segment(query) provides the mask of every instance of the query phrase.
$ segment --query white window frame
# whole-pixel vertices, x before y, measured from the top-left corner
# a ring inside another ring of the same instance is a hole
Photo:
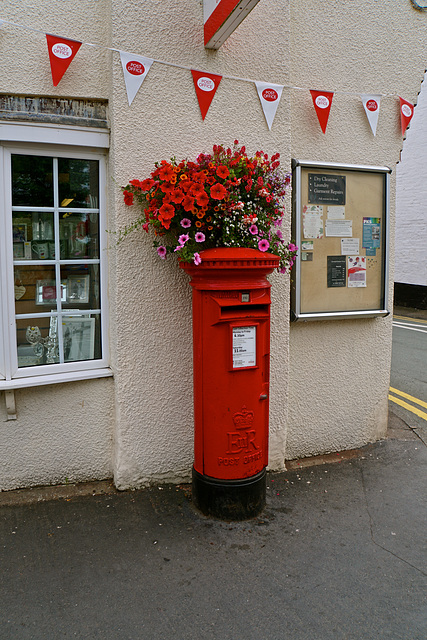
[[[109,368],[107,267],[106,194],[107,151],[109,144],[109,134],[104,130],[66,126],[14,123],[0,124],[0,323],[0,391],[102,377],[111,376],[113,371]],[[100,256],[101,341],[102,359],[62,363],[18,368],[16,340],[13,250],[12,242],[11,157],[13,153],[43,156],[99,160],[99,232]]]

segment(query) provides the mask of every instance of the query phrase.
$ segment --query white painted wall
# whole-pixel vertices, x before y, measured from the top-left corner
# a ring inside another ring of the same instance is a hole
[[[401,155],[401,159],[396,170],[397,181],[396,194],[396,243],[395,282],[417,285],[427,286],[427,182],[424,171],[427,154],[427,73],[426,73],[416,104],[412,121],[407,131]]]

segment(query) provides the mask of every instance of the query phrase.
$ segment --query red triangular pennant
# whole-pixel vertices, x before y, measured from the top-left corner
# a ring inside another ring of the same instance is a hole
[[[192,70],[191,71],[197,96],[202,117],[203,121],[204,120],[213,98],[223,76]]]
[[[83,42],[58,37],[50,34],[46,34],[49,55],[53,82],[53,86],[57,86],[71,62],[77,53],[82,43]]]
[[[310,90],[314,106],[322,131],[325,133],[327,125],[333,97],[333,92],[325,92]]]
[[[402,136],[404,136],[406,130],[413,116],[414,112],[414,105],[410,102],[407,101],[400,97],[399,96],[400,104],[401,126]]]

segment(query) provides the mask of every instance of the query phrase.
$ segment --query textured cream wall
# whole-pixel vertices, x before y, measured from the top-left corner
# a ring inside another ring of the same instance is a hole
[[[116,250],[109,251],[114,267],[114,284],[112,325],[117,399],[116,450],[116,483],[121,488],[143,484],[154,479],[176,480],[189,477],[193,458],[193,423],[191,293],[187,276],[179,271],[172,260],[161,263],[148,240],[140,233],[129,239]],[[114,145],[110,155],[112,171],[120,185],[131,179],[148,175],[155,161],[175,155],[180,159],[211,150],[213,143],[231,144],[236,137],[251,153],[261,148],[270,154],[279,151],[285,160],[290,157],[289,97],[284,93],[272,132],[268,132],[254,84],[223,78],[204,122],[201,118],[190,70],[154,64],[132,105],[128,108],[119,57],[113,58],[113,79],[110,107]],[[203,10],[200,2],[145,2],[113,1],[112,30],[111,40],[114,46],[150,57],[216,73],[281,83],[288,82],[289,38],[288,4],[280,0],[269,0],[267,14],[261,2],[218,52],[207,52],[203,46]],[[288,333],[288,279],[274,277],[272,390],[271,417],[271,460],[276,467],[283,464],[287,401]],[[131,221],[134,213],[123,205],[118,189],[112,184],[111,199],[116,208],[118,226]]]
[[[52,385],[14,391],[18,419],[7,421],[4,394],[0,392],[0,490],[6,490],[39,485],[58,484],[108,478],[112,477],[112,424],[114,415],[112,378],[105,378],[100,380]]]
[[[112,476],[112,448],[114,412],[114,381],[110,378],[76,383],[59,384],[15,391],[17,420],[7,421],[4,393],[0,393],[0,490],[29,486],[107,478]],[[0,30],[0,92],[8,94],[102,98],[107,96],[109,77],[108,63],[111,53],[89,47],[82,47],[58,86],[53,88],[45,35],[4,24]],[[3,0],[0,4],[0,18],[35,29],[93,43],[108,44],[108,30],[109,2],[102,0],[79,0],[79,2],[43,0],[20,2],[16,0]]]
[[[384,165],[393,168],[391,183],[391,267],[393,263],[394,232],[395,168],[402,145],[397,94],[415,102],[424,71],[427,15],[414,11],[410,2],[392,0],[381,2],[356,1],[352,2],[307,0],[291,2],[292,52],[291,81],[295,86],[336,91],[325,136],[320,130],[308,91],[292,91],[292,156],[301,159],[319,161]],[[291,337],[289,419],[286,447],[287,459],[360,446],[385,435],[387,420],[387,395],[391,349],[391,317],[373,320],[303,323],[291,326]],[[372,92],[389,94],[382,99],[377,135],[373,137],[358,94]],[[389,292],[392,296],[393,270],[391,271]]]
[[[45,32],[85,42],[108,46],[109,0],[34,0],[30,2],[21,2],[17,0],[2,0],[0,4],[0,18],[10,22],[32,28],[36,31],[19,28],[6,24],[0,29],[0,47],[1,53],[0,76],[0,92],[5,93],[51,96],[104,98],[108,90],[109,76],[109,63],[112,53],[101,48],[81,47],[58,86],[53,88]]]
[[[328,0],[270,0],[260,3],[218,52],[203,50],[202,3],[196,0],[125,0],[65,2],[38,0],[23,4],[3,0],[1,17],[43,30],[217,73],[304,87],[304,91],[285,89],[271,133],[267,128],[253,83],[223,79],[204,122],[201,118],[190,71],[155,63],[129,109],[118,54],[83,46],[57,88],[52,87],[44,36],[4,26],[0,31],[0,84],[2,92],[79,97],[109,98],[112,142],[109,160],[109,229],[118,228],[133,220],[134,212],[123,205],[119,187],[133,177],[147,177],[156,159],[193,156],[217,143],[230,144],[236,137],[253,152],[260,148],[269,153],[279,151],[286,166],[292,157],[323,161],[393,165],[398,161],[401,142],[396,98],[383,99],[377,138],[373,138],[356,93],[378,90],[415,100],[423,73],[425,14],[416,13],[409,2],[355,0],[352,4]],[[179,271],[173,261],[160,262],[143,233],[137,233],[118,248],[110,241],[110,327],[114,378],[17,392],[18,422],[2,422],[0,443],[8,461],[3,469],[7,487],[107,476],[113,470],[118,488],[134,487],[158,480],[171,481],[189,477],[193,456],[191,293],[187,276]],[[385,431],[391,340],[391,319],[316,323],[293,326],[289,337],[289,289],[287,279],[273,274],[271,365],[270,467],[279,469],[286,458],[357,446],[381,436]],[[322,134],[313,111],[308,88],[348,91],[353,95],[336,94],[326,135]],[[27,52],[24,66],[15,53],[21,45]]]

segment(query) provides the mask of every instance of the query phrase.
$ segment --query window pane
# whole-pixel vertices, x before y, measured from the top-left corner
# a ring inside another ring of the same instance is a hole
[[[66,288],[66,294],[65,299],[62,304],[63,308],[67,308],[87,310],[92,309],[99,309],[101,304],[100,297],[99,274],[99,264],[92,265],[65,265],[61,266],[61,282],[65,284]]]
[[[55,259],[54,229],[54,218],[53,213],[25,212],[13,212],[13,250],[14,260],[27,260],[31,259],[36,260]]]
[[[56,291],[55,270],[54,266],[49,266],[15,265],[14,270],[15,300],[15,306],[16,314],[27,314],[42,313],[56,309]],[[64,297],[64,287],[62,287],[62,296]]]
[[[43,364],[51,364],[59,362],[58,336],[57,333],[57,318],[53,317],[49,318],[43,318],[21,319],[16,321],[17,335],[18,367],[36,366]]]
[[[69,213],[61,211],[59,223],[60,233],[60,239],[61,259],[92,258],[99,259],[99,232],[98,213]]]
[[[64,362],[92,360],[96,358],[100,358],[100,341],[99,320],[98,316],[93,317],[90,315],[83,315],[79,316],[62,316],[62,325],[64,352]]]
[[[92,160],[86,160],[59,158],[58,163],[59,201],[60,207],[81,208],[98,208],[99,194],[98,183],[99,185],[98,166],[98,161]]]
[[[13,154],[12,157],[12,206],[53,206],[53,159],[48,157],[40,156]]]

